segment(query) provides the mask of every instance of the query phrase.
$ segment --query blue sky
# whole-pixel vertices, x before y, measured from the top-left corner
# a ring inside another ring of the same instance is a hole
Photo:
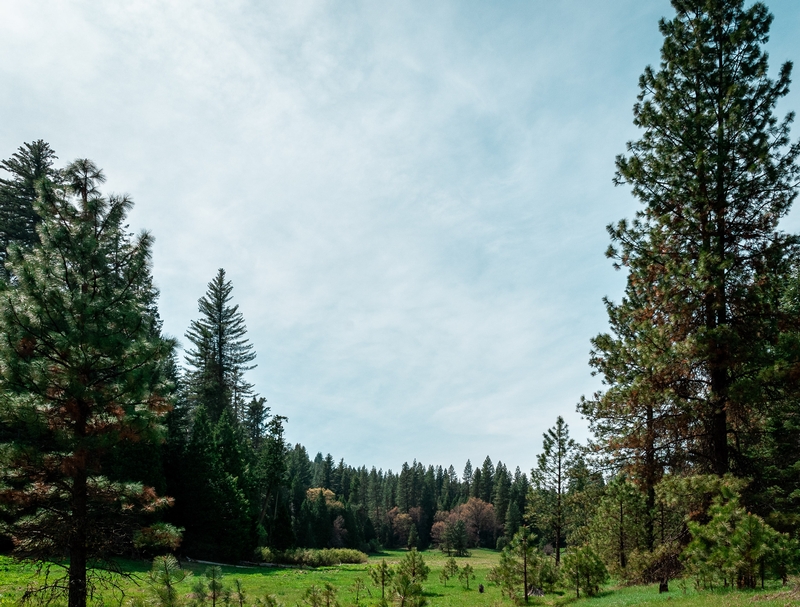
[[[637,133],[631,121],[639,73],[659,58],[658,18],[672,13],[664,0],[579,0],[512,2],[339,2],[175,1],[97,2],[7,0],[0,5],[0,157],[8,157],[23,141],[44,138],[64,161],[89,156],[107,171],[109,191],[130,193],[137,204],[130,218],[132,229],[149,229],[156,237],[154,268],[166,331],[181,339],[216,268],[226,268],[259,358],[249,378],[277,413],[289,416],[287,438],[354,464],[396,469],[407,459],[462,467],[467,458],[481,463],[486,455],[529,470],[541,445],[541,435],[561,413],[577,439],[587,438],[586,426],[574,409],[579,397],[600,388],[587,365],[590,338],[607,327],[601,297],[619,298],[625,280],[602,255],[608,243],[604,225],[633,214],[638,205],[625,188],[613,188],[614,158]],[[800,59],[800,2],[769,2],[776,18],[769,47],[773,71],[782,61]],[[795,91],[781,104],[782,113],[800,107]],[[785,229],[800,230],[796,212],[785,221]]]

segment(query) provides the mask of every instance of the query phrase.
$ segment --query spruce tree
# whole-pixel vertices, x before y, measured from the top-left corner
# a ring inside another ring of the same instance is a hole
[[[0,502],[18,516],[12,530],[19,557],[64,565],[69,583],[50,585],[67,593],[70,607],[84,607],[91,582],[86,573],[131,546],[136,511],[151,510],[168,502],[148,486],[106,478],[103,464],[122,443],[159,440],[159,418],[169,410],[164,369],[174,344],[153,334],[147,318],[152,297],[150,275],[151,236],[145,232],[135,238],[126,232],[125,218],[133,203],[125,196],[102,197],[97,187],[105,180],[102,172],[90,160],[77,160],[66,168],[63,184],[40,180],[34,209],[40,220],[38,232],[41,242],[36,248],[12,247],[7,265],[15,281],[0,285],[0,425],[9,430],[0,446]]]
[[[244,374],[256,366],[250,364],[256,357],[253,347],[247,338],[244,318],[237,305],[232,304],[232,283],[226,278],[224,269],[219,269],[214,279],[209,283],[207,293],[198,300],[198,309],[202,316],[199,320],[192,321],[185,337],[194,345],[186,354],[186,361],[190,368],[189,378],[196,403],[204,405],[213,421],[218,420],[224,410],[230,408],[237,421],[245,421],[245,404],[252,395],[253,386],[245,381]]]
[[[667,440],[688,454],[690,464],[722,476],[732,468],[737,473],[757,472],[757,466],[748,465],[744,453],[758,438],[777,392],[796,389],[783,372],[795,362],[779,359],[782,331],[796,330],[798,318],[780,314],[780,296],[796,256],[797,238],[778,231],[778,221],[787,214],[797,193],[799,145],[789,143],[789,129],[793,113],[778,121],[775,106],[788,92],[791,64],[785,62],[774,80],[770,78],[764,49],[772,17],[761,1],[745,9],[743,0],[673,0],[676,17],[659,22],[664,39],[660,69],[647,68],[639,81],[641,92],[634,110],[634,123],[644,131],[640,140],[628,143],[628,154],[617,158],[616,184],[628,184],[644,206],[634,220],[608,227],[614,244],[608,252],[618,267],[628,270],[628,288],[622,304],[608,306],[615,335],[596,339],[594,364],[611,388],[582,407],[591,420],[603,423],[627,417],[648,419],[650,407],[658,419],[659,407],[669,411],[648,429],[657,434],[654,446],[645,444],[645,456]],[[604,437],[605,446],[613,453],[639,441],[626,439],[642,425],[621,424],[622,440]],[[625,372],[625,363],[645,370],[647,378],[637,389],[616,389],[637,383]]]

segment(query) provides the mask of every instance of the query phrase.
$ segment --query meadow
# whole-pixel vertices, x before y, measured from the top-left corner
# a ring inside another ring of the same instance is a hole
[[[380,589],[372,586],[366,567],[385,558],[388,564],[397,564],[406,551],[386,551],[378,555],[371,555],[367,565],[344,565],[311,569],[284,567],[222,567],[226,587],[232,588],[235,580],[239,580],[246,596],[246,604],[253,604],[267,594],[272,594],[286,607],[304,604],[302,598],[305,591],[313,585],[321,587],[327,582],[338,589],[337,600],[344,607],[357,604],[353,585],[359,577],[369,589],[360,593],[359,604],[366,607],[376,605],[380,598]],[[572,592],[564,591],[543,597],[531,597],[531,605],[574,605],[578,607],[623,607],[645,605],[678,605],[690,607],[737,607],[742,606],[775,607],[800,604],[800,588],[796,585],[783,588],[773,583],[764,590],[746,591],[725,590],[696,591],[691,583],[683,584],[673,580],[670,593],[659,594],[656,586],[621,587],[612,583],[604,588],[598,596],[576,598]],[[447,557],[437,551],[425,551],[423,555],[432,572],[424,586],[426,599],[431,607],[498,607],[512,604],[508,598],[501,596],[500,589],[485,581],[489,570],[499,560],[499,552],[479,548],[468,557],[456,559],[460,567],[469,562],[476,576],[467,590],[459,580],[449,580],[445,586],[438,577]],[[123,569],[132,577],[122,580],[125,595],[105,589],[97,602],[106,605],[124,605],[135,602],[136,598],[151,599],[147,581],[148,562],[140,561],[122,561]],[[20,564],[7,557],[0,557],[0,606],[16,604],[27,586],[36,577],[36,570],[29,565]],[[184,567],[200,577],[208,565],[183,562]],[[181,595],[190,596],[192,577],[179,585]],[[480,593],[477,586],[482,583],[486,591]]]

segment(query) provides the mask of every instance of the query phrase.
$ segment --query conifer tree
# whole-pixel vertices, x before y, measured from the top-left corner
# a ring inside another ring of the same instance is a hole
[[[778,302],[796,253],[797,239],[778,230],[778,221],[787,214],[797,194],[799,145],[789,143],[789,129],[793,113],[780,121],[775,116],[776,105],[788,92],[791,64],[785,62],[774,80],[769,77],[765,45],[772,17],[761,1],[745,9],[743,0],[673,0],[676,17],[659,23],[664,39],[660,69],[647,68],[639,81],[641,92],[634,110],[634,123],[644,131],[640,140],[628,144],[628,154],[617,158],[616,184],[629,184],[644,207],[633,220],[608,227],[614,244],[607,254],[628,271],[628,287],[622,304],[607,304],[616,336],[596,338],[594,363],[611,388],[588,403],[583,412],[597,422],[649,418],[648,408],[668,407],[665,424],[645,426],[644,437],[633,437],[643,426],[621,423],[622,441],[605,440],[611,452],[641,444],[648,431],[662,433],[654,440],[666,443],[665,432],[674,431],[670,442],[688,453],[692,464],[721,476],[729,470],[748,472],[743,453],[758,436],[776,391],[794,388],[780,369],[791,367],[778,360],[781,331],[796,330],[797,319],[782,314]],[[647,380],[637,385],[622,365],[631,364],[646,370]]]
[[[159,418],[169,410],[164,370],[174,344],[153,334],[147,316],[152,297],[150,271],[151,236],[145,233],[133,238],[126,231],[125,218],[133,203],[126,196],[103,197],[98,189],[105,176],[90,160],[78,160],[66,167],[63,184],[41,180],[35,210],[40,220],[38,231],[41,244],[32,248],[12,248],[7,264],[15,283],[0,285],[0,425],[9,430],[0,446],[0,501],[18,516],[12,532],[19,556],[40,561],[55,561],[67,568],[68,582],[65,588],[57,581],[50,589],[66,591],[70,607],[84,607],[87,599],[87,570],[99,566],[131,544],[136,511],[153,510],[168,503],[151,488],[105,477],[104,462],[125,441],[156,441],[160,433]],[[46,146],[41,149],[46,166],[49,158]]]
[[[8,159],[0,161],[0,168],[9,175],[5,178],[0,178],[0,276],[8,277],[5,262],[8,256],[8,247],[13,244],[28,248],[39,243],[39,238],[35,228],[41,220],[35,209],[35,204],[38,197],[37,188],[43,179],[54,183],[58,181],[58,171],[52,167],[57,155],[44,140],[38,140],[31,143],[25,143]]]
[[[237,305],[232,304],[232,284],[226,277],[224,269],[219,269],[214,279],[209,283],[207,293],[198,300],[198,309],[202,316],[199,320],[192,321],[185,337],[194,345],[186,354],[186,360],[190,368],[190,382],[196,402],[205,406],[212,421],[218,420],[225,408],[230,408],[236,420],[242,422],[245,416],[245,404],[252,395],[253,386],[245,381],[244,374],[256,366],[250,364],[256,357],[253,347],[247,338],[244,318]]]
[[[557,416],[556,425],[543,434],[543,451],[537,458],[537,468],[531,471],[534,486],[529,507],[530,516],[540,529],[545,529],[552,534],[556,558],[556,565],[560,564],[560,552],[566,529],[566,494],[568,489],[571,469],[574,464],[577,448],[573,440],[569,438],[569,429],[562,416]]]

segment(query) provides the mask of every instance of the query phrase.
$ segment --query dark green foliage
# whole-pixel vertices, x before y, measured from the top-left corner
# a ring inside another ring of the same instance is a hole
[[[594,546],[598,548],[606,563],[614,563],[615,575],[624,576],[630,554],[636,550],[647,550],[645,525],[647,516],[645,497],[640,490],[623,477],[619,476],[612,480],[608,485],[596,508],[589,532]]]
[[[542,452],[537,458],[537,467],[531,472],[534,485],[529,497],[528,512],[532,521],[547,539],[552,538],[556,556],[556,564],[560,564],[560,553],[567,525],[567,508],[566,497],[569,486],[571,472],[576,460],[577,448],[573,440],[569,438],[569,429],[562,417],[558,416],[555,426],[549,429],[543,436],[543,445]]]
[[[131,548],[134,527],[142,521],[137,513],[167,504],[152,489],[120,476],[114,481],[103,475],[109,454],[139,440],[145,443],[158,440],[161,432],[159,420],[170,408],[165,396],[169,392],[164,371],[174,344],[153,334],[149,306],[154,297],[150,277],[151,238],[146,232],[133,239],[126,231],[125,218],[133,203],[126,197],[103,198],[98,189],[105,176],[90,160],[77,160],[65,169],[63,185],[43,180],[38,184],[41,195],[35,204],[42,244],[33,248],[11,248],[7,264],[15,282],[0,285],[0,425],[10,430],[0,450],[0,501],[10,507],[16,521],[12,531],[18,556],[40,561],[54,560],[63,564],[69,554],[69,585],[52,588],[67,591],[70,607],[84,606],[87,594],[87,569]]]
[[[601,585],[607,582],[609,575],[603,562],[589,546],[571,548],[565,555],[562,570],[564,585],[575,589],[576,597],[580,597],[581,589],[586,594],[590,596],[597,594]]]
[[[57,156],[47,143],[42,140],[38,140],[31,143],[25,143],[9,159],[0,161],[0,166],[9,176],[0,180],[0,276],[9,278],[5,265],[8,255],[9,246],[13,244],[25,248],[29,248],[40,242],[35,228],[42,219],[34,208],[38,197],[37,188],[43,179],[54,183],[58,183],[58,171],[53,168],[53,163]]]
[[[196,558],[225,560],[235,562],[249,554],[253,540],[250,535],[249,504],[235,477],[225,471],[213,430],[205,408],[201,406],[196,412],[191,436],[182,459],[184,467],[179,491],[176,495],[176,522],[186,529],[184,549]]]
[[[252,385],[244,381],[244,374],[255,366],[250,364],[256,356],[247,337],[243,316],[236,305],[232,305],[232,284],[226,278],[224,269],[220,269],[214,279],[209,283],[207,293],[197,301],[201,319],[192,321],[185,337],[194,345],[186,354],[186,360],[191,369],[189,380],[192,396],[197,403],[205,406],[212,421],[217,421],[225,409],[230,409],[237,421],[244,421],[247,399],[252,396]]]
[[[606,302],[614,334],[595,338],[592,363],[605,377],[610,390],[583,404],[583,412],[592,419],[599,438],[610,451],[636,463],[652,488],[668,454],[720,475],[731,469],[742,475],[756,469],[747,458],[782,390],[797,391],[782,370],[798,356],[775,347],[786,330],[796,331],[798,318],[783,314],[778,302],[796,257],[797,238],[778,231],[778,221],[787,214],[797,193],[799,145],[789,145],[790,115],[780,122],[775,115],[776,104],[788,93],[791,64],[782,65],[775,80],[769,79],[765,44],[772,19],[762,2],[745,8],[742,0],[673,1],[676,17],[659,25],[664,38],[660,70],[646,69],[640,80],[641,95],[634,109],[635,124],[644,130],[640,140],[628,144],[629,154],[618,158],[616,183],[627,183],[644,206],[632,223],[624,221],[608,228],[614,243],[608,254],[629,272],[625,299],[618,305]]]
[[[458,578],[464,584],[465,589],[469,590],[469,586],[470,580],[475,580],[474,568],[468,563],[463,565],[458,573]]]

